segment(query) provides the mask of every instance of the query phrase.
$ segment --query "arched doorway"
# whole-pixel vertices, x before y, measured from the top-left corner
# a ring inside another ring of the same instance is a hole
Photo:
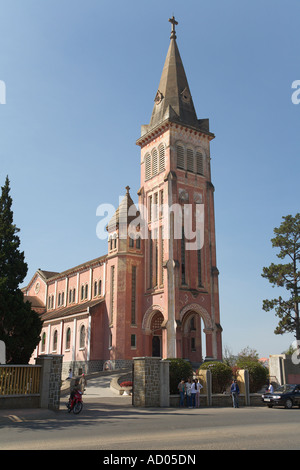
[[[162,330],[161,326],[163,322],[164,318],[161,312],[157,311],[153,316],[151,321],[151,325],[150,327],[152,335],[152,356],[155,357],[162,357]]]
[[[182,352],[183,358],[190,360],[193,363],[203,363],[203,341],[202,330],[203,326],[202,324],[201,317],[195,312],[191,311],[184,316],[182,327]]]
[[[213,331],[211,318],[206,310],[201,306],[197,304],[190,304],[183,308],[180,313],[180,319],[182,323],[182,357],[186,358],[195,363],[201,363],[206,359],[214,357],[212,347]]]
[[[161,357],[161,339],[159,336],[155,335],[152,339],[152,357]]]

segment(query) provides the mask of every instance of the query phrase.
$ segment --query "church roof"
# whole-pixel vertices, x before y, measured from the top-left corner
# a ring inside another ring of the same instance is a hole
[[[66,307],[61,307],[54,310],[51,310],[41,314],[41,319],[42,321],[46,321],[64,317],[80,313],[84,313],[87,312],[88,308],[92,309],[92,308],[97,306],[103,302],[104,302],[104,298],[102,298],[81,303]]]
[[[24,300],[25,302],[28,301],[30,302],[33,308],[45,308],[45,304],[39,297],[35,296],[24,296]]]
[[[41,275],[46,279],[48,279],[55,276],[59,274],[58,272],[48,271],[42,270],[40,269],[38,270]]]
[[[173,26],[170,43],[157,92],[155,97],[155,101],[149,126],[143,126],[144,131],[148,132],[160,124],[167,119],[199,129],[203,126],[197,117],[189,87],[182,61],[176,41],[175,26],[177,23],[173,17],[170,21]]]

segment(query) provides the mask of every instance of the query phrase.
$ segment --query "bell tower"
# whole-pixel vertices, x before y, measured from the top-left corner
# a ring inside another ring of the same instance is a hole
[[[158,88],[155,97],[150,123],[142,126],[141,136],[136,143],[141,147],[141,186],[139,192],[139,206],[144,208],[144,217],[147,228],[147,237],[144,244],[144,315],[143,324],[149,337],[145,354],[151,355],[151,335],[155,337],[155,331],[151,329],[151,321],[159,311],[162,320],[160,326],[161,356],[165,358],[178,357],[186,358],[196,363],[208,359],[222,359],[220,314],[219,309],[218,272],[217,268],[214,211],[214,187],[211,181],[211,167],[210,142],[216,137],[210,132],[208,119],[198,119],[176,40],[176,27],[178,23],[173,16],[169,20],[172,25],[170,43]]]

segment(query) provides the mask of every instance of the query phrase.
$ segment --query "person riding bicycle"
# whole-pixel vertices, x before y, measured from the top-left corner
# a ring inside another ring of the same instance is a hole
[[[69,401],[69,402],[71,406],[72,401],[74,398],[77,391],[81,391],[81,386],[79,380],[80,379],[76,379],[74,384],[72,388],[71,389]]]

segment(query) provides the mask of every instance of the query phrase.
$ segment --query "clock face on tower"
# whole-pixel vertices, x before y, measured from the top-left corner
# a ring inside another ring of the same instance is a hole
[[[181,93],[181,97],[182,101],[183,101],[187,103],[189,103],[191,100],[191,96],[189,91],[186,87]]]
[[[162,102],[163,98],[163,94],[158,90],[157,92],[154,100],[156,105],[160,104]]]

